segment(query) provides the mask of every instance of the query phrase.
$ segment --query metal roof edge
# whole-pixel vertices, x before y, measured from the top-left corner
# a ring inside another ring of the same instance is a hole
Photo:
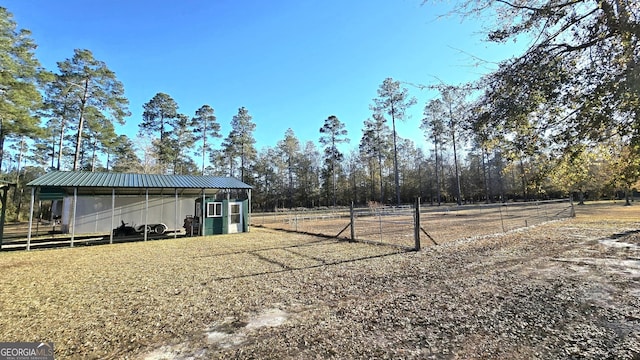
[[[52,187],[83,187],[106,188],[188,188],[233,189],[253,189],[253,187],[241,181],[234,177],[220,177],[208,175],[203,176],[199,175],[176,175],[154,174],[124,173],[93,172],[81,171],[52,171],[26,184],[26,186],[33,187],[39,187],[43,186]]]

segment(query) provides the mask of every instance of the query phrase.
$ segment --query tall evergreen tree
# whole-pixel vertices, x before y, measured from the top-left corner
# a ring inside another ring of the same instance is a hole
[[[405,88],[400,88],[400,81],[395,81],[391,78],[386,78],[380,86],[378,90],[378,97],[374,99],[374,104],[372,108],[375,112],[385,113],[390,116],[392,121],[393,139],[394,163],[394,170],[396,197],[396,204],[400,206],[400,189],[398,171],[397,149],[396,132],[396,120],[405,120],[406,110],[417,102],[415,98],[409,98],[408,90]]]
[[[44,73],[40,70],[40,65],[34,54],[36,46],[30,37],[31,33],[24,29],[18,29],[12,15],[6,8],[0,7],[0,67],[0,159],[4,158],[4,144],[7,139],[18,138],[24,135],[33,137],[39,135],[39,119],[34,115],[41,105],[41,98],[38,88],[38,83]]]
[[[55,163],[51,165],[57,170],[61,170],[61,165],[63,161],[63,157],[71,153],[67,136],[72,126],[73,119],[77,117],[79,104],[73,99],[74,95],[69,91],[68,86],[61,76],[55,75],[53,81],[46,84],[45,91],[46,96],[44,106],[45,116],[49,118],[46,124],[46,128],[52,132],[52,152],[54,153]]]
[[[194,128],[194,120],[183,114],[178,114],[174,122],[171,137],[167,140],[175,150],[175,155],[173,163],[173,174],[188,174],[193,172],[194,161],[189,157],[185,150],[193,147],[196,141],[196,138],[193,132],[190,130]]]
[[[233,116],[231,123],[231,130],[223,145],[225,151],[231,165],[235,162],[236,156],[240,161],[240,180],[244,182],[252,161],[256,158],[257,152],[254,145],[256,141],[253,134],[257,125],[253,121],[251,116],[245,107],[240,107],[236,115]]]
[[[253,170],[255,174],[255,184],[254,191],[255,195],[252,199],[252,202],[255,208],[261,209],[263,211],[274,210],[278,205],[277,183],[278,179],[273,163],[276,156],[274,148],[267,147],[262,149],[258,154],[256,160],[253,165]]]
[[[321,134],[320,143],[324,146],[325,162],[328,172],[328,176],[331,180],[332,188],[333,206],[336,206],[337,196],[336,181],[336,166],[344,157],[342,153],[338,150],[337,145],[349,142],[349,138],[346,137],[348,133],[344,125],[336,116],[332,115],[324,120],[324,124],[319,130]]]
[[[298,172],[299,172],[298,179],[299,177],[301,204],[304,206],[312,208],[319,205],[320,185],[319,173],[320,165],[320,154],[314,142],[312,141],[307,141],[302,151],[299,163]]]
[[[116,77],[115,73],[108,68],[104,62],[95,59],[91,51],[76,49],[72,58],[58,63],[59,74],[57,83],[61,86],[58,90],[64,94],[70,94],[67,98],[71,103],[73,108],[77,109],[77,118],[74,125],[76,131],[75,142],[75,153],[73,163],[73,171],[78,170],[84,138],[83,133],[88,116],[101,116],[111,122],[115,121],[124,125],[124,118],[130,114],[128,110],[128,100],[124,95],[124,88],[122,84]],[[61,109],[59,113],[65,113]],[[65,106],[65,100],[62,105]]]
[[[461,88],[449,86],[441,86],[439,89],[441,94],[440,97],[442,101],[444,112],[440,115],[447,119],[448,132],[451,137],[451,142],[453,149],[455,177],[456,187],[455,186],[456,198],[457,205],[462,205],[462,195],[460,179],[460,165],[458,159],[458,142],[464,141],[462,136],[464,128],[463,122],[468,119],[466,112],[469,106],[466,102],[466,92]]]
[[[360,152],[366,157],[376,159],[377,163],[379,182],[379,200],[380,204],[384,204],[383,167],[383,160],[390,146],[390,130],[383,115],[379,113],[373,113],[373,119],[367,119],[364,123],[363,134],[360,143]]]
[[[441,205],[441,183],[440,172],[442,160],[442,149],[446,142],[444,118],[444,106],[441,99],[433,99],[425,106],[424,115],[421,125],[421,127],[425,132],[426,137],[431,140],[434,147],[434,156],[435,160],[434,167],[437,205]]]
[[[214,138],[221,138],[220,129],[220,125],[216,120],[214,109],[210,106],[205,104],[196,111],[195,116],[192,121],[193,127],[193,131],[195,135],[194,141],[202,141],[201,151],[202,159],[202,167],[201,172],[203,176],[205,172],[205,161],[208,157],[207,154],[211,155],[212,148],[211,139]]]
[[[141,159],[139,157],[136,153],[134,144],[130,138],[125,135],[118,135],[114,141],[111,148],[108,159],[109,163],[108,164],[114,172],[133,173],[144,172]]]
[[[151,100],[143,105],[143,121],[139,125],[139,131],[142,135],[147,134],[153,137],[152,144],[158,157],[158,161],[162,172],[166,172],[169,165],[174,163],[177,149],[171,145],[170,136],[171,125],[178,115],[178,105],[172,97],[164,93],[157,93]]]
[[[300,143],[292,129],[288,128],[285,134],[285,138],[277,143],[277,149],[283,158],[287,168],[287,176],[288,182],[287,187],[288,207],[293,208],[293,200],[296,172],[300,155]]]

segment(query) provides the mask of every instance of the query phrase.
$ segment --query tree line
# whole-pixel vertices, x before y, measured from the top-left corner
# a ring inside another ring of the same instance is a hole
[[[639,140],[640,136],[640,66],[638,5],[631,1],[522,1],[517,3],[471,0],[457,2],[453,12],[462,16],[490,16],[502,14],[487,33],[487,41],[502,42],[525,36],[533,40],[523,55],[501,62],[497,70],[470,84],[415,85],[435,91],[438,95],[426,102],[419,131],[424,133],[426,148],[397,135],[396,122],[405,120],[407,108],[419,106],[401,82],[388,77],[381,83],[359,134],[349,134],[338,116],[328,115],[319,128],[317,142],[300,140],[289,128],[275,146],[255,149],[256,123],[247,108],[241,107],[231,120],[231,131],[224,137],[213,107],[205,103],[191,115],[180,112],[178,104],[169,94],[158,93],[146,103],[136,138],[117,134],[114,124],[122,124],[130,114],[123,85],[105,63],[95,58],[90,50],[76,49],[70,58],[58,62],[55,70],[43,69],[34,55],[35,45],[28,30],[18,28],[9,10],[0,8],[0,60],[0,170],[8,181],[18,183],[7,209],[19,219],[25,197],[23,184],[49,170],[95,171],[232,176],[254,186],[254,208],[264,210],[305,207],[410,203],[417,197],[430,204],[542,199],[569,196],[597,198],[629,194],[640,178]]]

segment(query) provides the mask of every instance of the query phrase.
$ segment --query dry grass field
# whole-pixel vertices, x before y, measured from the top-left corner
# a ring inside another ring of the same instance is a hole
[[[301,234],[286,233],[268,229],[252,229],[251,233],[23,252],[0,252],[0,341],[54,341],[57,359],[165,359],[254,358],[267,359],[424,358],[549,359],[640,359],[640,207],[606,203],[576,207],[577,218],[548,223],[500,235],[471,237],[462,230],[450,242],[409,253],[396,247],[347,242]]]
[[[444,204],[440,206],[423,205],[420,210],[422,246],[446,243],[464,237],[481,236],[502,233],[550,221],[571,217],[572,209],[570,201],[566,200],[480,205],[476,204],[459,206],[452,204]],[[414,232],[414,208],[361,208],[354,211],[354,239],[411,248],[415,247]],[[320,211],[309,210],[305,211],[279,212],[252,214],[252,224],[267,228],[331,236],[346,239],[350,238],[350,209],[337,209]]]

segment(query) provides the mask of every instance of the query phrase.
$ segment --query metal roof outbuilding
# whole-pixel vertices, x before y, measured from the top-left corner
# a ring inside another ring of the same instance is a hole
[[[204,203],[205,195],[225,191],[229,197],[229,190],[245,190],[248,195],[250,217],[251,197],[251,186],[233,177],[200,176],[190,175],[173,175],[118,173],[84,172],[77,171],[52,171],[28,183],[27,186],[31,187],[31,196],[29,228],[27,239],[27,250],[30,249],[31,232],[33,221],[35,195],[50,200],[63,198],[66,194],[73,195],[73,215],[75,224],[77,195],[112,195],[112,212],[111,219],[113,228],[113,213],[116,193],[120,195],[144,195],[148,206],[149,195],[159,195],[174,194],[177,203],[178,195],[185,196],[197,195],[202,197]],[[71,246],[73,246],[75,231],[74,225],[71,235]],[[147,234],[145,230],[143,239],[147,240]],[[110,234],[110,244],[113,240],[113,234]],[[0,236],[0,250],[2,245]]]
[[[133,174],[135,173],[110,173],[66,171],[56,171],[45,174],[41,177],[30,182],[26,185],[31,187],[52,188],[89,188],[94,189],[103,188],[110,189],[114,188],[119,189],[176,189],[251,189],[251,186],[235,178],[229,177],[183,175]]]

